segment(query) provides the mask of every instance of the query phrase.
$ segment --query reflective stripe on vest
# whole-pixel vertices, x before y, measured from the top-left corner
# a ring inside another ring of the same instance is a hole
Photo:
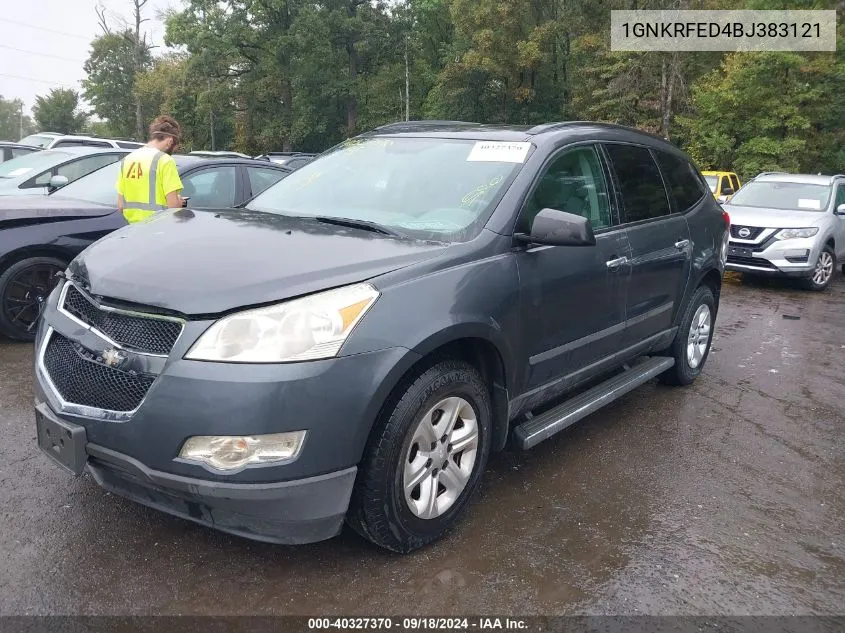
[[[164,154],[160,151],[156,150],[149,167],[148,198],[148,202],[124,199],[125,205],[123,212],[125,219],[130,223],[139,222],[151,216],[155,211],[164,210],[168,206],[156,204],[157,196],[157,167],[160,159]],[[121,177],[123,177],[124,171],[125,157],[121,162]]]

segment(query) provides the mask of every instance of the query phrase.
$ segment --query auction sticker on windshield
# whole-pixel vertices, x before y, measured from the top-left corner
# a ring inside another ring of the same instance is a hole
[[[815,210],[821,210],[821,201],[814,199],[799,199],[798,204],[799,208],[803,208]]]
[[[529,142],[478,141],[474,146],[467,159],[468,162],[489,162],[524,163],[531,146]]]

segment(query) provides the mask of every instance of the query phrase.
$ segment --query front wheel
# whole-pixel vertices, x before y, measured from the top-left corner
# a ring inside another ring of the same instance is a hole
[[[834,250],[827,244],[820,253],[811,276],[803,280],[804,287],[810,290],[819,291],[823,291],[830,283],[836,266]]]
[[[694,293],[685,310],[679,328],[672,345],[667,352],[675,358],[675,365],[660,376],[661,381],[667,384],[679,386],[691,384],[700,374],[708,357],[712,340],[716,313],[715,301],[711,289],[706,286],[700,286]]]
[[[489,390],[476,369],[467,363],[447,360],[434,365],[406,383],[378,422],[364,457],[346,520],[354,530],[377,545],[396,552],[408,553],[438,539],[454,526],[479,487],[489,453],[492,413]]]
[[[49,295],[58,280],[57,275],[66,268],[66,262],[50,257],[32,257],[17,262],[8,267],[0,276],[0,333],[15,340],[30,341],[35,339],[37,323]]]

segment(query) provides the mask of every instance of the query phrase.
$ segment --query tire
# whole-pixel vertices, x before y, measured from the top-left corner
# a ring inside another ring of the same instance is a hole
[[[830,245],[826,245],[820,253],[813,272],[810,277],[801,280],[804,288],[815,291],[822,291],[826,289],[832,280],[836,266],[836,258],[834,250]]]
[[[38,322],[44,304],[56,283],[56,273],[63,271],[67,267],[67,262],[51,257],[31,257],[14,263],[0,274],[0,333],[11,339],[22,341],[34,341]]]
[[[711,289],[706,286],[700,286],[695,292],[685,308],[675,339],[666,353],[675,359],[675,365],[659,376],[662,383],[676,386],[689,385],[699,376],[709,355],[712,341],[716,311],[715,301]]]
[[[388,403],[375,427],[361,464],[347,515],[347,522],[360,535],[381,547],[398,553],[408,553],[439,539],[456,524],[480,486],[490,450],[492,411],[489,389],[475,368],[464,362],[443,360],[405,381]],[[450,419],[455,419],[451,435],[445,442],[439,432],[447,430]],[[464,448],[450,452],[453,446],[450,439],[463,444]],[[417,477],[420,481],[416,486],[404,485]],[[473,429],[476,433],[474,453],[471,437]],[[433,422],[424,428],[424,420]]]

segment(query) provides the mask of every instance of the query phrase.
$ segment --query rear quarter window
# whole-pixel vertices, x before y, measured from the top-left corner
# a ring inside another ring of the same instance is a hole
[[[688,210],[701,200],[709,191],[705,186],[695,167],[685,159],[660,151],[655,151],[658,163],[665,179],[669,194],[674,204],[676,211],[683,212]]]

